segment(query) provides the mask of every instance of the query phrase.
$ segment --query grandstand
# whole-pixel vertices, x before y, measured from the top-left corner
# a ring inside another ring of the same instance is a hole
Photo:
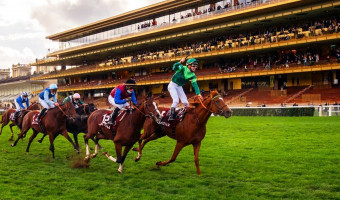
[[[69,91],[78,92],[87,98],[100,103],[103,107],[108,105],[105,100],[111,89],[133,75],[136,79],[138,84],[137,93],[142,95],[149,91],[159,94],[165,91],[173,73],[171,69],[173,63],[186,56],[195,57],[200,61],[197,73],[199,87],[205,91],[217,88],[231,106],[259,106],[263,104],[279,106],[286,104],[315,104],[340,102],[340,89],[338,81],[340,74],[340,1],[293,0],[167,0],[162,2],[105,19],[49,36],[46,38],[59,43],[60,50],[49,53],[46,59],[37,59],[31,66],[55,68],[61,65],[60,70],[32,76],[30,80],[58,79],[60,96],[66,96]],[[165,92],[165,98],[159,98],[159,103],[166,105],[170,103],[169,96]],[[186,85],[184,88],[189,97],[193,96],[191,85]]]

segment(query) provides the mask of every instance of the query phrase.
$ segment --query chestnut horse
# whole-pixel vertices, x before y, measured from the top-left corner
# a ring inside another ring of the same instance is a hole
[[[16,125],[21,129],[22,121],[25,115],[31,110],[40,110],[40,104],[38,103],[34,103],[30,105],[26,110],[22,110],[20,114],[18,116],[16,120],[11,120],[10,118],[11,114],[15,112],[17,110],[15,109],[10,109],[6,110],[2,116],[2,120],[1,122],[2,126],[0,132],[0,136],[2,133],[2,131],[5,126],[11,121],[12,122],[9,126],[11,131],[11,139],[10,137],[9,141],[12,141],[14,136],[13,132],[12,127]]]
[[[140,132],[143,126],[145,119],[150,116],[155,116],[159,117],[160,114],[157,107],[156,103],[153,102],[153,98],[149,97],[141,104],[132,111],[132,114],[128,109],[123,119],[120,121],[116,130],[115,137],[112,133],[111,129],[109,129],[104,126],[98,125],[102,122],[104,114],[108,113],[108,110],[98,110],[93,112],[90,116],[88,120],[88,131],[85,137],[86,151],[86,156],[84,160],[88,163],[90,159],[90,154],[88,142],[89,138],[94,139],[96,145],[95,149],[95,153],[91,155],[91,158],[94,158],[98,153],[98,140],[103,139],[112,140],[114,143],[116,152],[117,160],[111,156],[106,152],[102,153],[111,160],[115,162],[120,164],[118,170],[121,174],[123,170],[123,163],[129,151],[135,143],[139,140],[140,136]],[[123,154],[122,153],[122,147],[125,146]]]
[[[212,91],[209,97],[206,98],[202,101],[196,97],[195,102],[195,108],[189,108],[182,121],[178,123],[174,131],[169,127],[156,123],[154,119],[147,119],[144,125],[144,131],[139,141],[139,148],[134,149],[138,151],[138,155],[135,159],[137,162],[141,157],[142,151],[146,143],[152,140],[162,137],[166,135],[171,138],[177,140],[176,146],[172,156],[170,160],[162,162],[160,161],[155,164],[159,166],[164,166],[170,163],[175,161],[178,155],[182,148],[188,145],[193,145],[195,163],[197,171],[197,174],[200,174],[199,159],[198,160],[201,142],[204,138],[206,133],[206,125],[208,120],[212,113],[226,117],[224,118],[229,118],[232,112],[229,108],[224,102],[222,97],[218,93],[217,91]]]
[[[31,143],[38,133],[43,133],[49,135],[50,143],[50,148],[49,148],[52,153],[53,158],[55,158],[54,151],[54,141],[57,136],[61,134],[72,144],[75,149],[79,152],[79,150],[72,140],[69,136],[66,127],[66,123],[67,117],[74,117],[77,115],[74,107],[71,102],[67,102],[63,105],[48,110],[44,117],[41,119],[40,124],[42,125],[35,124],[31,124],[37,114],[39,114],[39,111],[32,111],[27,114],[26,115],[23,120],[21,133],[15,142],[10,146],[15,146],[20,138],[31,128],[33,129],[33,133],[29,140],[26,150],[28,154]]]
[[[73,134],[75,145],[79,148],[78,138],[78,134],[81,133],[87,133],[87,121],[90,114],[96,110],[97,110],[96,106],[92,103],[88,103],[90,104],[84,104],[80,106],[76,109],[76,113],[78,114],[76,118],[68,118],[66,122],[66,128],[68,132]],[[46,135],[46,134],[37,142],[41,143]]]

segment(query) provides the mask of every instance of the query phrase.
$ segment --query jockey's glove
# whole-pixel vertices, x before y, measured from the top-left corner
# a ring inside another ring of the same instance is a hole
[[[132,101],[131,97],[129,97],[125,99],[128,103],[129,102]]]

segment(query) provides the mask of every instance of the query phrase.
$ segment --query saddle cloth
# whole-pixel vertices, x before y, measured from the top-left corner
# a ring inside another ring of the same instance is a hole
[[[107,111],[103,116],[102,121],[99,125],[99,126],[103,126],[107,128],[107,129],[111,129],[110,125],[108,125],[108,122],[111,121],[111,116],[113,115],[111,115],[113,111],[111,110],[109,111]],[[120,121],[122,121],[127,112],[127,110],[123,109],[119,111],[118,115],[115,120],[115,124],[112,127],[112,129],[115,131],[116,130],[118,125]]]
[[[13,121],[16,119],[14,119],[15,113],[14,111],[13,114],[12,112],[9,119]]]
[[[33,115],[32,125],[38,125],[39,124],[38,121],[38,117],[39,113],[37,113]],[[41,121],[43,119],[46,114],[47,114],[48,110],[46,110],[44,114],[43,115],[42,117],[41,115]]]
[[[33,115],[32,125],[38,125],[39,124],[37,120],[38,118],[39,113],[37,113]]]
[[[184,117],[186,112],[186,108],[180,108],[175,111],[175,120],[171,121],[168,120],[170,115],[170,109],[167,109],[163,110],[161,114],[162,118],[161,120],[157,122],[159,124],[168,127],[174,128],[176,127],[178,123],[182,121]]]

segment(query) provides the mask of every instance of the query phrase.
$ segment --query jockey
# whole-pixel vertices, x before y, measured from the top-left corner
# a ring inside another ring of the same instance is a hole
[[[187,59],[183,58],[178,62],[176,62],[173,66],[173,70],[176,71],[171,80],[171,81],[168,86],[168,90],[173,101],[171,108],[169,120],[175,120],[175,109],[180,99],[182,103],[185,107],[186,109],[189,105],[189,103],[182,87],[184,85],[189,81],[191,82],[193,88],[194,88],[196,95],[197,95],[202,99],[198,85],[196,76],[194,72],[198,66],[198,62],[195,58],[191,58],[186,62],[186,66],[184,66],[185,60]]]
[[[66,102],[70,102],[70,100],[73,104],[75,108],[75,109],[79,108],[79,105],[83,105],[85,103],[79,99],[81,98],[79,93],[75,93],[72,95],[70,95],[63,100],[63,105]]]
[[[114,125],[115,121],[115,120],[118,115],[119,110],[130,105],[129,104],[128,102],[132,101],[134,105],[137,105],[137,101],[135,95],[134,89],[136,85],[136,84],[135,80],[130,79],[128,80],[127,80],[125,84],[123,84],[119,85],[112,90],[108,98],[109,103],[115,107],[114,111],[112,115],[111,122],[107,123],[110,125]]]
[[[52,84],[44,90],[39,94],[39,103],[44,107],[38,116],[38,122],[40,122],[40,119],[43,115],[47,109],[52,108],[56,107],[54,106],[59,106],[59,104],[57,102],[56,96],[57,90],[58,88],[56,84]],[[53,98],[53,101],[49,100],[52,98]]]
[[[16,110],[14,115],[14,119],[16,119],[19,114],[19,112],[23,109],[25,109],[24,105],[22,104],[26,102],[26,110],[29,106],[28,92],[27,94],[27,92],[23,92],[22,95],[19,96],[15,101]]]

